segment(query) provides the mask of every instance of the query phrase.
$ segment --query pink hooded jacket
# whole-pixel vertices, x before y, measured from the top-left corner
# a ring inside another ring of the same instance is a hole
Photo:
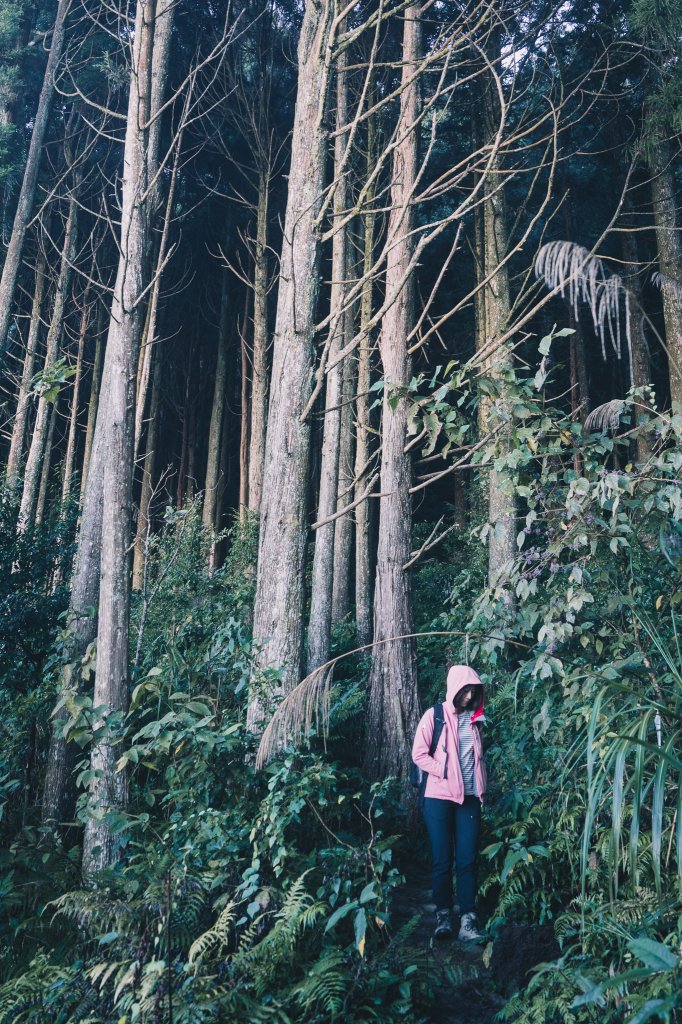
[[[453,698],[464,687],[472,685],[483,686],[481,679],[475,671],[467,666],[457,665],[448,670],[446,700],[443,704],[444,714],[444,726],[432,758],[429,753],[434,727],[434,710],[430,707],[421,719],[416,732],[412,749],[412,759],[424,772],[428,773],[424,797],[449,800],[462,804],[465,795],[458,754],[458,717],[453,705]],[[483,800],[487,786],[487,776],[483,753],[479,724],[484,718],[482,704],[472,715],[472,729],[475,759],[475,773],[478,795]]]

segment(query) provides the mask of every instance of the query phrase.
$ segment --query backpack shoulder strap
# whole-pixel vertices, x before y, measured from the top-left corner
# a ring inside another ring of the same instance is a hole
[[[434,723],[433,733],[429,751],[430,757],[434,754],[444,726],[444,715],[442,703],[437,703],[433,705]]]

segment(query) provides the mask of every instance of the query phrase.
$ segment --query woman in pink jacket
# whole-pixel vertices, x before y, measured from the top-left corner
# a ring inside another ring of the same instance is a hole
[[[442,729],[434,746],[434,708],[430,708],[423,716],[417,729],[412,750],[412,759],[426,777],[422,784],[424,817],[432,846],[433,860],[432,886],[436,912],[436,938],[450,938],[453,933],[453,863],[456,867],[458,905],[461,919],[458,937],[462,942],[481,938],[475,914],[476,870],[480,831],[481,806],[486,790],[487,779],[479,725],[483,719],[483,684],[475,671],[467,666],[455,665],[448,671],[446,699],[442,706]]]

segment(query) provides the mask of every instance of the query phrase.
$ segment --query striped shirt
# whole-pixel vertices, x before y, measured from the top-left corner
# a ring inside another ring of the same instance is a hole
[[[475,771],[475,756],[472,725],[471,720],[471,711],[465,710],[458,713],[458,742],[460,767],[464,786],[464,795],[478,795]]]

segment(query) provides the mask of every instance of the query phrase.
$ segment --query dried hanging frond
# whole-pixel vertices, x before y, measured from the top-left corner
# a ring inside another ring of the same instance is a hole
[[[540,248],[535,263],[536,276],[543,279],[550,288],[558,290],[562,297],[567,298],[577,321],[581,302],[589,306],[594,326],[601,343],[602,357],[606,359],[606,335],[608,330],[609,339],[617,358],[621,359],[621,299],[624,307],[625,333],[628,348],[629,364],[631,380],[633,363],[630,307],[631,295],[618,274],[609,275],[601,260],[584,247],[572,242],[560,240],[547,243]]]
[[[302,680],[283,700],[268,724],[260,741],[256,759],[256,770],[260,770],[272,757],[289,743],[298,744],[304,737],[308,739],[314,726],[327,739],[330,708],[330,692],[334,666],[338,659],[334,659],[316,669]]]
[[[311,672],[284,698],[270,720],[262,735],[256,757],[255,770],[260,770],[279,752],[291,743],[296,744],[309,737],[314,727],[326,740],[328,733],[331,705],[331,687],[335,665],[340,661],[355,654],[367,651],[382,644],[429,636],[461,636],[470,639],[499,639],[498,635],[451,630],[438,631],[426,631],[385,638],[356,648],[338,656]],[[507,638],[504,642],[513,646],[528,649],[527,644]]]
[[[625,408],[625,402],[619,399],[615,399],[605,403],[595,408],[585,419],[584,428],[586,432],[600,432],[613,431],[617,429],[619,424],[621,414]]]

